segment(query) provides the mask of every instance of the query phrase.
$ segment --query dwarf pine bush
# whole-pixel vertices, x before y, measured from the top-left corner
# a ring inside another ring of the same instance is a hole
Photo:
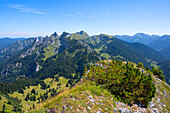
[[[132,63],[128,62],[126,63],[118,60],[114,60],[110,62],[101,61],[97,63],[99,64],[94,66],[90,67],[90,71],[87,71],[87,68],[85,68],[86,73],[84,73],[85,77],[90,80],[95,81],[97,84],[102,85],[106,88],[113,94],[118,98],[125,103],[132,104],[141,104],[145,106],[147,106],[151,100],[155,95],[156,88],[155,87],[154,82],[153,84],[151,75],[148,75],[148,76],[140,72],[140,69],[136,67],[134,67]]]

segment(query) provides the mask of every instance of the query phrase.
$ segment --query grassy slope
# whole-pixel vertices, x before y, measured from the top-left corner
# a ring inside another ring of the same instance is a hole
[[[92,111],[96,112],[100,109],[102,109],[103,112],[110,111],[114,111],[114,104],[112,99],[116,100],[112,94],[105,89],[100,86],[95,86],[97,85],[93,82],[84,82],[80,85],[78,85],[70,90],[68,90],[58,95],[58,96],[53,98],[45,103],[43,108],[40,108],[32,112],[41,112],[45,110],[47,109],[45,108],[54,109],[55,107],[56,111],[56,112],[63,111],[63,106],[68,106],[67,110],[66,108],[65,111],[66,112],[79,112]],[[90,98],[91,95],[93,99]]]
[[[156,79],[153,75],[153,80],[155,83],[156,87],[156,91],[155,98],[154,97],[152,101],[155,103],[156,103],[156,107],[162,107],[163,108],[162,111],[165,112],[170,113],[170,95],[169,97],[170,93],[170,88],[167,84],[166,86],[166,83],[158,79],[156,81]],[[168,111],[166,111],[167,108]],[[165,107],[164,105],[165,103]]]
[[[57,113],[58,112],[60,111],[71,112],[96,112],[101,109],[102,112],[114,112],[114,108],[118,108],[114,101],[118,101],[113,95],[101,86],[97,86],[94,82],[87,81],[83,82],[79,82],[75,87],[69,90],[67,90],[69,88],[65,88],[65,84],[66,84],[68,80],[63,78],[64,77],[59,77],[60,81],[59,82],[53,81],[51,82],[52,79],[48,78],[44,80],[46,84],[49,84],[51,88],[56,88],[58,83],[60,82],[62,84],[60,89],[66,90],[65,91],[59,94],[58,96],[51,98],[44,102],[39,104],[35,104],[37,103],[32,101],[25,102],[27,101],[23,100],[28,92],[29,94],[33,88],[40,94],[45,92],[45,90],[40,89],[40,86],[32,86],[24,91],[25,92],[25,96],[21,94],[16,92],[10,96],[16,97],[16,96],[20,99],[22,99],[22,103],[24,107],[23,110],[28,111],[29,108],[32,107],[33,103],[36,105],[36,109],[30,112],[37,112],[41,113],[48,110],[46,109],[55,109]],[[155,84],[157,89],[156,96],[152,101],[155,105],[154,108],[157,108],[159,112],[170,112],[169,105],[170,107],[170,96],[166,96],[166,95],[170,95],[170,87],[165,84],[165,83],[158,79],[156,80],[155,76],[153,76],[153,81]],[[139,108],[126,106],[127,109],[134,111]],[[10,106],[6,104],[8,109],[12,111],[12,106]],[[8,101],[3,96],[1,102]],[[148,108],[147,107],[147,112],[152,112],[152,110]],[[68,106],[68,107],[63,109],[64,106]],[[92,96],[92,99],[89,97]],[[1,107],[0,105],[0,109],[2,109]]]
[[[68,112],[96,112],[101,109],[102,112],[114,112],[114,108],[118,108],[119,105],[117,106],[114,101],[117,101],[117,98],[116,98],[108,91],[101,86],[96,86],[95,82],[87,81],[86,82],[78,83],[75,87],[70,90],[68,90],[51,99],[50,100],[45,102],[43,106],[40,108],[38,108],[34,111],[31,112],[43,112],[49,110],[54,110],[55,108],[55,112],[63,112],[61,111]],[[153,104],[154,102],[154,107],[152,108],[156,108],[159,112],[170,112],[169,105],[170,107],[170,87],[166,85],[166,83],[158,79],[156,80],[155,76],[151,76],[153,77],[153,82],[155,83],[157,91],[155,95],[155,98],[152,99]],[[132,111],[136,111],[137,109],[141,109],[140,107],[136,107],[135,105],[131,107],[129,106],[124,106],[128,109]],[[153,112],[153,109],[150,109],[148,105],[148,108],[144,109],[144,112]],[[92,98],[94,99],[90,99],[90,96],[94,97]],[[146,73],[149,73],[145,71],[144,73],[148,74]],[[63,107],[68,106],[65,108]]]
[[[44,52],[46,52],[44,54],[45,58],[43,59],[44,61],[48,58],[54,55],[55,55],[54,50],[54,46],[51,45],[47,47],[47,48],[48,49],[44,48]],[[54,43],[54,45],[55,45],[55,44]]]
[[[30,88],[26,88],[26,90],[24,90],[24,94],[23,94],[16,92],[12,93],[14,94],[9,94],[9,96],[14,97],[18,97],[18,99],[22,100],[21,103],[23,107],[23,109],[21,110],[27,111],[33,106],[33,102],[34,103],[36,107],[42,106],[44,104],[42,103],[37,104],[39,103],[37,103],[38,101],[39,100],[35,101],[26,101],[24,100],[27,94],[32,92],[30,91],[33,89],[35,89],[36,92],[38,92],[38,95],[35,95],[37,99],[40,95],[40,94],[44,94],[49,88],[45,90],[42,90],[40,86],[40,84],[37,86],[30,86]],[[58,86],[58,91],[57,89],[58,93],[60,90],[66,90],[69,88],[65,87],[65,86],[68,80],[62,77],[59,77],[59,82],[55,81],[50,78],[45,79],[44,82],[48,85],[50,85],[50,89],[53,88],[57,88]],[[0,110],[2,110],[2,106],[5,101],[7,104],[8,100],[5,97],[1,96],[2,98],[2,100],[0,100]],[[10,105],[6,104],[7,109],[10,111],[14,108]],[[56,84],[61,83],[60,87]],[[50,97],[50,92],[48,96]]]
[[[3,104],[8,102],[8,100],[2,95],[0,95],[2,99],[0,101],[0,111],[2,111],[2,108]],[[5,104],[7,109],[13,109],[13,106],[11,105]]]
[[[112,94],[102,87],[100,86],[96,86],[95,82],[87,81],[86,82],[78,83],[75,87],[70,90],[65,91],[58,95],[58,96],[51,99],[45,102],[44,105],[31,112],[35,113],[40,112],[40,113],[48,110],[54,110],[55,108],[55,112],[63,112],[61,111],[68,112],[91,112],[95,113],[100,110],[102,112],[114,112],[114,108],[123,107],[121,104],[117,105],[116,106],[115,101],[118,101]],[[157,90],[161,91],[160,92],[156,92],[156,96],[154,97],[152,101],[155,105],[156,106],[152,107],[158,109],[159,112],[170,112],[169,105],[170,107],[170,97],[165,97],[165,94],[163,90],[165,90],[168,96],[169,94],[170,96],[170,88],[163,82],[161,80],[156,81],[155,77],[153,75],[153,81],[155,82]],[[135,106],[135,105],[131,107],[126,105],[125,108],[131,110],[131,111],[135,111],[138,109],[142,109],[140,108]],[[149,109],[149,107],[145,109],[144,110],[143,108],[144,112],[153,112],[153,109]],[[158,98],[160,98],[160,100],[158,103]],[[92,99],[89,97],[92,96]],[[63,107],[68,106],[65,108]],[[165,103],[165,107],[164,105]]]

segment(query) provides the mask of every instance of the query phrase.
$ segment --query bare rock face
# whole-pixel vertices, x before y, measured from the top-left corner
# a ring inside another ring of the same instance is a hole
[[[37,36],[36,39],[36,43],[39,42],[39,38]]]
[[[40,69],[40,64],[39,66],[38,62],[36,62],[37,68],[36,66],[36,71],[37,73]]]

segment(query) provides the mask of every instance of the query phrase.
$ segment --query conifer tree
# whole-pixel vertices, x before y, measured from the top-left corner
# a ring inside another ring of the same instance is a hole
[[[147,72],[149,69],[148,65],[146,68]]]
[[[35,94],[35,89],[32,89],[31,93]]]
[[[29,92],[26,96],[25,100],[28,101],[30,99]]]
[[[3,109],[2,108],[2,113],[5,113],[5,108],[6,110],[5,102],[2,107]]]
[[[37,108],[36,107],[34,103],[33,104],[33,109]]]

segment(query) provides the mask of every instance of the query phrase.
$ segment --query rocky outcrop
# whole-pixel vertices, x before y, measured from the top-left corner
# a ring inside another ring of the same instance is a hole
[[[36,71],[37,73],[40,69],[40,64],[39,66],[38,62],[36,62],[37,68],[36,66]]]

